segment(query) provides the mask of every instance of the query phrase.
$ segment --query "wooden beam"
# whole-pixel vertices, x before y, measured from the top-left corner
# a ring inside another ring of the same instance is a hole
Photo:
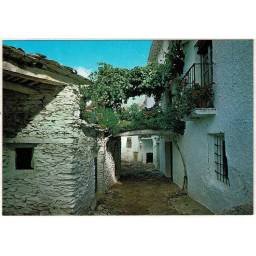
[[[24,94],[30,95],[38,93],[36,90],[26,87],[22,85],[19,85],[19,84],[8,81],[3,81],[3,88],[9,90],[18,92]]]
[[[43,138],[31,137],[19,138],[15,137],[17,138],[3,138],[3,143],[6,144],[20,144],[18,143],[27,144],[42,144],[47,143],[54,144],[65,143],[70,144],[74,143],[74,139],[70,138],[65,138],[67,139],[61,138],[55,138],[57,139],[51,138]]]
[[[32,86],[40,84],[38,81],[31,81],[27,84],[30,86]]]
[[[28,70],[25,70],[10,63],[4,62],[3,63],[3,74],[5,75],[9,75],[13,77],[21,78],[31,80],[36,81],[39,83],[51,85],[59,85],[64,86],[69,84],[65,82],[64,82],[54,79],[51,77],[44,74],[37,74],[32,72]]]

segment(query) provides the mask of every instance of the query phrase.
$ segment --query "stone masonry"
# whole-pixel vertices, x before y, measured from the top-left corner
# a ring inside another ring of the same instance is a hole
[[[98,139],[98,146],[99,148],[97,158],[97,192],[102,193],[103,193],[114,184],[117,182],[117,179],[120,172],[121,164],[121,139],[120,137],[116,138],[110,137],[101,137],[99,138]]]
[[[34,58],[15,49],[4,48],[4,66],[3,117],[3,215],[52,215],[75,214],[83,213],[94,204],[96,192],[96,166],[100,167],[100,162],[104,162],[101,177],[106,177],[106,182],[102,183],[101,190],[103,191],[115,182],[115,165],[112,155],[107,149],[107,141],[102,134],[101,139],[97,139],[100,132],[80,119],[80,93],[79,88],[80,84],[85,84],[89,81],[82,78],[71,71],[51,61]],[[33,148],[33,168],[24,170],[16,169],[15,161],[17,148]],[[99,164],[95,164],[95,159],[98,155]],[[16,54],[20,59],[16,66]],[[31,67],[35,62],[37,67]],[[5,56],[7,49],[9,56]],[[41,80],[37,82],[39,76]]]
[[[76,86],[71,85],[66,87],[55,96],[55,98],[45,106],[39,105],[43,94],[47,102],[53,95],[41,86],[38,90],[38,95],[27,97],[14,92],[4,92],[4,155],[3,160],[4,164],[3,187],[3,204],[4,214],[61,214],[74,213],[78,212],[80,208],[89,206],[94,197],[94,164],[93,160],[95,154],[94,150],[95,138],[86,136],[80,128],[78,90]],[[34,152],[34,170],[15,170],[15,147],[33,146]]]

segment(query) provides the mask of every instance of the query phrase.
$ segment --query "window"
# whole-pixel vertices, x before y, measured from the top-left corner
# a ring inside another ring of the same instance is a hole
[[[226,154],[225,145],[224,134],[220,133],[221,134],[216,134],[214,140],[214,146],[215,164],[215,171],[217,175],[217,179],[229,185],[228,170],[228,164]]]
[[[133,152],[133,159],[134,161],[138,161],[138,152]]]
[[[146,163],[153,163],[153,153],[146,153]]]
[[[126,146],[126,148],[131,148],[132,146],[132,138],[131,137],[127,137]]]
[[[212,56],[212,41],[210,40],[203,40],[202,42],[201,40],[201,45],[199,48],[198,52],[200,55],[201,61],[201,86],[210,86],[213,82],[213,75]]]
[[[33,169],[33,148],[17,148],[15,149],[16,155],[16,159],[15,163],[16,167],[16,170],[31,169]]]

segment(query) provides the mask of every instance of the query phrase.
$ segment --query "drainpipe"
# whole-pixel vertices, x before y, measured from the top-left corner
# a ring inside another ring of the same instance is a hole
[[[184,169],[183,185],[182,188],[183,191],[187,191],[188,179],[187,174],[187,170],[185,160],[179,146],[177,141],[177,137],[175,136],[174,135],[173,141],[176,147],[180,154],[182,161]]]

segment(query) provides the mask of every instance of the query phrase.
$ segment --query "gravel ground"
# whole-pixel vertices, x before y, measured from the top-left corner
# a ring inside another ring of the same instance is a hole
[[[190,198],[187,194],[180,190],[178,186],[170,182],[169,179],[160,174],[160,172],[154,169],[153,165],[150,164],[144,165],[140,163],[132,163],[122,162],[122,170],[120,180],[120,182],[116,184],[105,194],[98,197],[95,210],[90,212],[89,215],[208,215],[212,214],[209,210]]]

